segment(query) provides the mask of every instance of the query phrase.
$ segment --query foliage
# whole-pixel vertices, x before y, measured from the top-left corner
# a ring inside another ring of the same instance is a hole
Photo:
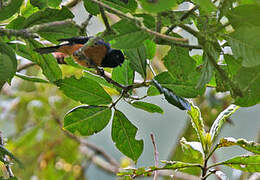
[[[81,26],[73,21],[74,16],[68,5],[61,6],[61,0],[31,0],[27,2],[11,0],[12,1],[0,1],[0,19],[1,23],[0,34],[0,89],[5,92],[5,83],[15,86],[14,76],[23,80],[18,86],[16,93],[12,98],[17,97],[18,101],[13,111],[16,116],[15,126],[19,136],[10,144],[10,148],[17,156],[13,154],[2,145],[0,145],[1,156],[0,161],[7,165],[6,156],[21,164],[17,157],[21,157],[22,161],[32,165],[27,174],[17,173],[18,177],[27,178],[34,173],[33,166],[37,166],[35,159],[39,159],[39,169],[35,174],[42,178],[62,179],[65,170],[69,174],[67,179],[81,177],[84,173],[82,156],[77,153],[78,146],[83,144],[102,154],[100,150],[83,141],[81,136],[89,136],[100,132],[112,121],[111,136],[117,149],[126,156],[137,162],[143,151],[145,143],[141,137],[136,137],[139,128],[131,122],[121,110],[117,109],[117,102],[122,101],[129,103],[131,107],[151,113],[158,113],[163,114],[163,110],[160,106],[147,102],[145,98],[154,96],[163,95],[168,103],[181,110],[187,111],[195,132],[188,137],[182,138],[174,156],[179,156],[177,161],[164,161],[165,165],[161,167],[154,166],[148,168],[130,169],[117,175],[133,178],[141,175],[150,176],[155,171],[166,169],[174,170],[179,169],[192,174],[200,175],[202,179],[206,179],[209,175],[214,173],[220,177],[225,177],[224,172],[212,170],[215,166],[224,165],[247,172],[259,172],[260,163],[259,152],[259,144],[241,139],[227,138],[217,139],[223,126],[232,114],[240,107],[249,107],[260,103],[260,44],[259,2],[238,0],[227,1],[195,0],[191,1],[179,0],[168,1],[127,0],[84,0],[85,10],[94,16],[101,16],[106,27],[105,31],[95,35],[102,38],[114,48],[122,50],[126,59],[123,65],[113,69],[87,68],[76,63],[69,57],[62,61],[57,60],[52,54],[39,55],[34,49],[45,46],[47,41],[52,44],[59,44],[59,39],[82,35],[86,35],[86,27],[89,23],[89,16]],[[208,117],[203,119],[200,108],[186,98],[202,98],[208,86],[219,92],[229,92],[229,106],[224,110],[219,110],[219,116],[208,122]],[[236,157],[209,165],[208,160],[213,156],[214,150],[235,145],[239,146],[253,154]],[[173,31],[177,26],[193,36],[199,41],[194,46],[180,33]],[[177,9],[185,2],[192,4],[192,8],[188,10],[181,10]],[[137,88],[147,88],[146,94],[142,96],[135,96]],[[23,153],[33,148],[42,149],[42,153],[35,151],[29,156]],[[193,57],[191,50],[200,49],[202,53]],[[159,60],[164,65],[153,69],[153,64]],[[120,18],[116,21],[104,12],[108,12]],[[33,62],[30,67],[21,68],[24,62]],[[66,135],[71,138],[60,142],[60,138]],[[165,52],[162,56],[159,51],[162,46]],[[57,127],[61,127],[63,133],[57,133]],[[231,47],[232,54],[224,50]],[[11,180],[16,178],[9,174]],[[110,160],[105,154],[105,160]],[[67,157],[68,152],[73,156]],[[116,99],[112,95],[119,95]]]

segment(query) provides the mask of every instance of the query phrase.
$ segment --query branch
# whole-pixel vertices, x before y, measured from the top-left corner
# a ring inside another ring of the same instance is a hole
[[[138,27],[142,30],[145,31],[150,34],[162,39],[164,39],[168,41],[179,42],[187,42],[188,40],[183,38],[179,38],[173,37],[166,35],[153,31],[148,28],[146,28],[142,22],[137,19],[119,11],[101,2],[97,0],[89,0],[94,3],[95,3],[104,8],[108,9],[114,13],[115,14],[122,18],[135,22]]]
[[[6,35],[7,36],[13,36],[25,38],[38,38],[38,35],[34,33],[26,31],[26,29],[20,30],[8,29],[0,28],[0,35],[2,36]]]
[[[228,81],[228,83],[229,83],[232,90],[236,96],[238,96],[242,97],[243,95],[241,91],[233,82],[233,80],[232,82],[226,73],[217,63],[212,55],[208,52],[204,50],[207,55],[208,56],[210,61],[213,65],[216,70],[217,70],[221,77],[223,81]]]
[[[55,26],[55,27],[64,26],[64,25],[74,23],[74,21],[72,20],[66,20],[62,21],[56,21],[48,23],[41,24],[39,25],[35,25],[31,27],[24,29],[18,30],[10,29],[6,29],[0,28],[0,35],[12,36],[21,37],[26,39],[31,38],[38,38],[37,32],[44,28],[49,28]]]
[[[109,24],[109,23],[108,19],[106,15],[103,7],[99,5],[100,13],[101,11],[101,16],[106,28],[107,32],[111,32],[112,30]]]
[[[94,15],[89,14],[87,19],[82,23],[80,27],[81,33],[82,35],[86,35],[86,29],[90,21],[93,16]]]
[[[5,167],[7,171],[8,175],[10,178],[14,177],[14,175],[12,171],[11,166],[10,166],[8,157],[6,155],[2,155],[4,156],[2,157],[5,163],[4,162],[5,166]],[[1,130],[0,133],[0,145],[3,146],[4,146],[4,141]]]
[[[195,6],[189,10],[180,17],[180,21],[183,21],[189,17],[193,12],[199,8],[199,6]],[[172,25],[172,27],[171,25],[165,33],[167,36],[176,26],[177,25]]]
[[[157,168],[159,165],[159,153],[158,153],[155,141],[154,135],[152,133],[150,134],[154,150],[155,165]],[[154,171],[154,176],[153,180],[157,180],[158,178],[158,172],[156,171]]]

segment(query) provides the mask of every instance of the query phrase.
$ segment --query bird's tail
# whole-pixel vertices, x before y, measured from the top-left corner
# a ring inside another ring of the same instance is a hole
[[[57,52],[57,48],[58,50],[61,46],[62,45],[58,45],[56,46],[46,47],[34,49],[34,51],[35,51],[41,54],[45,54],[50,53]]]

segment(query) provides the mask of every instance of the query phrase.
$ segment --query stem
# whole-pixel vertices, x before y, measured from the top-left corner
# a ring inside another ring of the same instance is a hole
[[[107,32],[111,32],[112,30],[109,24],[109,23],[108,19],[106,15],[103,7],[99,5],[100,13],[101,11],[101,16],[105,25]]]
[[[154,155],[155,163],[155,167],[158,167],[159,165],[159,153],[156,146],[155,139],[154,135],[151,133],[150,135],[152,142],[154,150]],[[156,171],[154,171],[154,176],[153,180],[157,180],[158,178],[158,172]]]
[[[93,16],[94,15],[89,14],[87,19],[82,23],[80,27],[81,33],[83,35],[87,34],[86,33],[86,29],[90,21]]]
[[[213,65],[216,70],[217,70],[221,77],[223,81],[228,81],[228,84],[230,84],[230,86],[235,95],[238,96],[242,97],[243,96],[241,91],[230,79],[226,73],[217,63],[212,55],[204,49],[205,52],[209,58],[210,61]]]
[[[2,157],[5,163],[5,167],[7,171],[8,175],[10,178],[14,177],[14,175],[12,171],[11,166],[10,166],[8,157],[6,155],[2,155],[4,156]],[[0,133],[0,145],[3,146],[4,146],[4,141],[1,130]]]
[[[189,10],[180,17],[180,21],[183,21],[189,17],[194,11],[198,9],[199,6],[195,6]],[[176,26],[177,25],[172,25],[172,27],[171,25],[165,33],[167,35],[171,33],[169,32],[173,32],[172,31]]]
[[[186,31],[199,39],[201,36],[199,33],[199,32],[188,26],[183,24],[179,24],[177,25]]]

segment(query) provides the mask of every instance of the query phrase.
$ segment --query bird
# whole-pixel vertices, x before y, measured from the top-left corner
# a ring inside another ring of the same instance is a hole
[[[68,38],[60,39],[56,40],[63,43],[59,45],[34,49],[37,52],[41,54],[54,53],[56,53],[56,58],[59,59],[59,58],[63,59],[68,56],[72,56],[75,61],[82,66],[87,67],[93,67],[90,62],[94,63],[95,65],[99,67],[103,67],[114,68],[122,65],[125,59],[124,55],[121,50],[112,48],[109,43],[107,43],[102,39],[101,38],[96,41],[93,45],[88,46],[84,49],[84,53],[86,57],[80,58],[75,55],[75,52],[85,45],[84,44],[88,42],[91,38],[95,38],[91,36],[90,37],[84,36],[81,36],[77,37]]]

